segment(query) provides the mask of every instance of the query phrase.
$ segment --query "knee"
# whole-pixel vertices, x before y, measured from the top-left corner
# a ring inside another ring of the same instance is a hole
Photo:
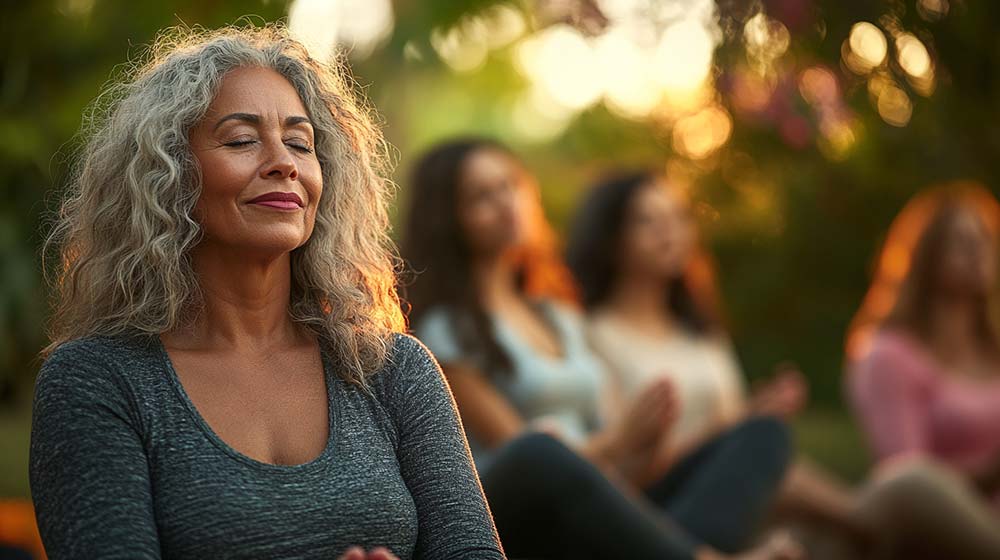
[[[578,487],[588,479],[593,468],[586,460],[555,437],[544,433],[527,433],[508,443],[497,455],[490,470],[495,474],[503,473],[503,478],[517,482],[517,486],[524,490],[533,489],[538,492],[544,493],[559,492],[561,488],[569,488]]]
[[[562,440],[548,434],[534,433],[524,437],[517,450],[522,457],[530,457],[530,473],[554,489],[578,490],[591,482],[597,473],[596,467],[576,451],[567,446]]]
[[[962,484],[960,477],[951,469],[932,458],[924,457],[908,457],[894,460],[879,467],[873,482],[876,487],[884,493],[902,497],[918,495],[932,489],[945,488]]]
[[[508,462],[516,463],[534,469],[544,468],[549,465],[565,462],[568,455],[576,455],[565,444],[549,434],[538,432],[528,432],[511,441],[500,451],[498,459]]]
[[[868,514],[901,523],[905,519],[915,514],[928,504],[939,503],[942,497],[961,495],[965,491],[963,487],[965,483],[958,474],[946,466],[930,458],[920,457],[908,457],[894,460],[880,466],[861,495],[860,509]]]
[[[741,440],[759,461],[769,459],[775,468],[783,471],[792,460],[793,452],[793,439],[789,427],[783,420],[769,416],[757,416],[748,419],[736,426],[731,433],[731,437]]]

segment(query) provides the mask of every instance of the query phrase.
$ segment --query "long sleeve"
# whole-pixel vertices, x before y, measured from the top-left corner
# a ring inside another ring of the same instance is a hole
[[[923,453],[929,451],[929,436],[927,428],[927,402],[932,383],[925,371],[922,363],[895,340],[882,340],[867,357],[857,364],[851,373],[849,389],[853,403],[860,417],[861,423],[878,458],[884,459],[903,454]]]
[[[398,458],[403,478],[416,504],[419,527],[415,558],[430,560],[461,558],[502,559],[504,555],[470,454],[454,401],[440,368],[424,346],[411,337],[400,334],[396,341],[396,361],[391,375],[381,380],[384,403],[395,423],[398,436]]]
[[[61,345],[43,364],[35,386],[30,452],[30,484],[40,532],[48,556],[51,560],[110,558],[149,559],[160,558],[160,548],[153,512],[148,464],[142,441],[139,416],[131,394],[100,345],[92,341],[80,340]]]

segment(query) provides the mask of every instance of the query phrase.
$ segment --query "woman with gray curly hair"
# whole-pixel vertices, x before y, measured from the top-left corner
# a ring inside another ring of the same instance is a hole
[[[210,33],[183,31],[162,36],[133,80],[110,88],[96,103],[91,129],[46,248],[58,255],[51,343],[36,383],[30,457],[31,487],[41,533],[49,558],[403,558],[504,558],[450,395],[438,365],[419,342],[406,335],[394,286],[395,259],[387,234],[385,145],[363,106],[353,100],[343,70],[316,62],[280,26],[261,29],[226,29]]]

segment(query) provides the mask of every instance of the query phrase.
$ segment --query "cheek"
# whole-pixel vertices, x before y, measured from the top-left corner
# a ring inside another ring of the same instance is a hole
[[[320,210],[324,187],[321,175],[317,176],[314,181],[303,183],[309,201],[307,211],[305,215],[306,225],[311,233],[314,226],[317,214]]]
[[[647,262],[650,257],[653,256],[653,240],[647,229],[633,229],[624,236],[621,250],[623,254],[623,258],[630,264],[634,263]]]
[[[231,202],[242,191],[255,175],[256,169],[256,164],[248,158],[237,155],[224,156],[209,152],[195,157],[201,170],[202,186],[200,199],[199,203],[216,204],[227,200]]]
[[[308,196],[310,201],[315,201],[314,206],[318,205],[324,189],[324,180],[321,167],[318,161],[313,159],[300,166],[300,181]]]
[[[466,230],[468,235],[473,236],[487,234],[495,227],[498,220],[498,213],[493,205],[487,204],[479,204],[467,211],[465,224]]]
[[[474,206],[472,207],[461,207],[458,211],[458,221],[459,233],[461,237],[467,240],[474,240],[476,234],[480,230],[478,214]]]
[[[686,226],[681,230],[677,241],[678,251],[678,256],[682,261],[686,261],[690,256],[695,247],[696,239],[696,234],[693,228]]]
[[[501,240],[507,237],[506,226],[501,218],[501,212],[492,204],[483,204],[478,208],[470,209],[465,212],[460,221],[463,236],[466,244],[475,251],[486,250],[492,251],[496,249]]]
[[[246,184],[243,174],[236,168],[223,162],[217,164],[202,160],[202,172],[201,191],[195,207],[196,219],[207,229],[213,229],[213,225],[226,224],[237,210],[235,200]]]

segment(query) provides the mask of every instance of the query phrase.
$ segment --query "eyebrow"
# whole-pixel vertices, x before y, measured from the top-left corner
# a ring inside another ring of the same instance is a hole
[[[232,120],[247,122],[253,124],[260,124],[261,120],[260,116],[256,114],[237,112],[225,116],[218,120],[212,130],[216,130],[225,122]],[[313,126],[308,118],[304,116],[290,116],[285,119],[284,124],[287,128],[295,125],[304,123]]]

